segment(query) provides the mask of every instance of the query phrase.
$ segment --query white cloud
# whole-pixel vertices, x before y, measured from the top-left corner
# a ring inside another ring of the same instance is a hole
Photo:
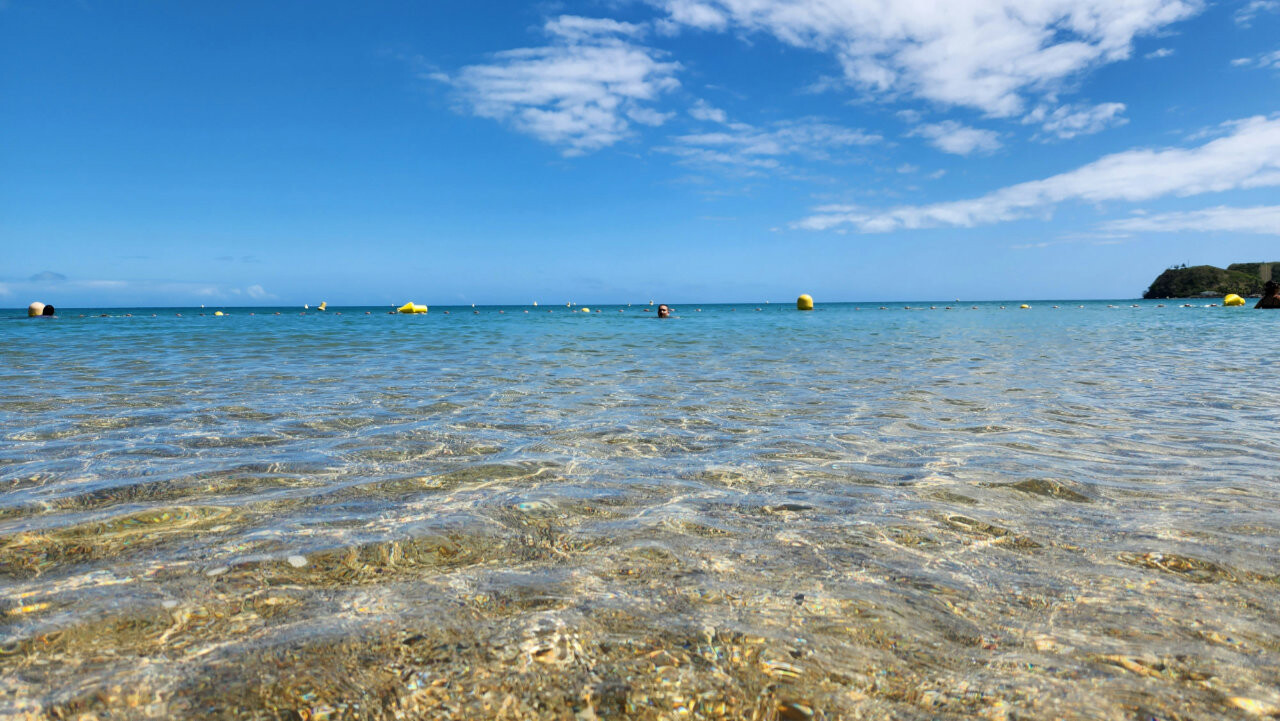
[[[947,153],[966,156],[976,152],[991,152],[1002,147],[998,134],[993,131],[973,128],[952,120],[948,120],[939,123],[919,125],[907,135],[923,137],[933,146]]]
[[[675,145],[657,148],[661,152],[672,154],[696,164],[736,166],[742,168],[770,169],[781,167],[780,159],[789,156],[796,156],[814,160],[831,160],[834,154],[854,147],[870,145],[882,141],[881,136],[809,119],[779,122],[765,128],[760,128],[744,123],[726,123],[723,129],[712,132],[682,135],[673,138]]]
[[[549,21],[544,25],[544,29],[549,35],[557,36],[573,41],[589,41],[601,36],[616,35],[639,37],[645,33],[642,26],[606,18],[590,18],[578,16],[564,15]]]
[[[1144,58],[1149,59],[1159,59],[1169,57],[1175,54],[1171,48],[1160,48],[1144,55]]]
[[[81,296],[88,294],[114,302],[134,302],[144,298],[151,302],[168,303],[200,298],[224,299],[241,295],[240,289],[216,283],[180,281],[147,280],[86,279],[59,281],[55,286],[44,280],[29,280],[9,284],[5,287],[11,293],[17,293],[37,298],[48,299],[50,291],[60,296],[69,294]],[[250,288],[247,293],[252,296],[253,292]]]
[[[647,107],[636,107],[626,110],[627,117],[635,122],[652,127],[660,126],[676,115],[671,112],[664,113]]]
[[[1068,139],[1081,135],[1093,134],[1108,128],[1126,124],[1129,120],[1121,115],[1126,109],[1124,103],[1101,103],[1092,107],[1064,105],[1050,111],[1042,105],[1022,119],[1024,123],[1040,123],[1045,131],[1061,139]]]
[[[968,227],[1018,219],[1068,201],[1099,203],[1110,201],[1138,202],[1164,196],[1187,196],[1238,189],[1280,186],[1280,117],[1255,117],[1224,124],[1225,135],[1194,148],[1138,149],[1109,155],[1080,168],[1044,179],[1012,185],[974,199],[872,211],[854,206],[828,206],[815,209],[815,214],[794,223],[792,227],[815,230],[852,226],[863,233],[946,226]]]
[[[924,116],[920,111],[909,109],[897,111],[896,116],[904,122],[908,124],[918,124]]]
[[[976,108],[994,116],[1014,116],[1024,111],[1026,95],[1049,92],[1055,84],[1099,65],[1129,58],[1134,38],[1154,33],[1201,10],[1203,0],[950,0],[942,3],[923,0],[648,0],[666,10],[668,24],[713,31],[735,27],[745,32],[765,32],[788,44],[832,55],[840,64],[847,81],[867,91],[879,93],[907,93],[943,104]]]
[[[494,54],[490,63],[466,66],[452,76],[437,73],[431,76],[454,87],[467,108],[476,115],[510,123],[514,128],[553,145],[563,146],[566,155],[575,155],[613,145],[632,133],[629,121],[649,125],[662,124],[669,116],[644,105],[680,85],[674,76],[680,64],[661,60],[658,52],[631,41],[643,33],[641,26],[604,19],[563,16],[547,22],[543,29],[553,38],[547,46],[510,50]]]
[[[1108,232],[1183,232],[1190,231],[1203,232],[1220,231],[1274,235],[1280,236],[1280,206],[1233,207],[1220,206],[1202,210],[1151,215],[1141,215],[1105,223],[1101,228]]]
[[[715,7],[715,3],[700,2],[695,0],[670,0],[664,4],[669,15],[669,19],[675,26],[684,25],[703,30],[722,30],[728,25],[729,19],[725,13]]]
[[[1280,50],[1268,53],[1254,57],[1234,58],[1230,63],[1232,66],[1241,67],[1247,66],[1261,68],[1280,69]]]
[[[690,115],[696,119],[709,122],[721,123],[722,124],[727,122],[727,114],[723,110],[716,108],[700,98],[689,111]]]
[[[1235,14],[1235,21],[1240,25],[1244,27],[1249,27],[1254,19],[1260,14],[1268,12],[1280,12],[1280,0],[1251,0],[1248,4],[1238,10]]]
[[[252,298],[258,300],[268,299],[277,297],[269,293],[260,285],[256,284],[250,286],[245,289],[245,293]]]

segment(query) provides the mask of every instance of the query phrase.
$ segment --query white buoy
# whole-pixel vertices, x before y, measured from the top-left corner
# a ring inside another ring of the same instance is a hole
[[[32,302],[28,308],[28,317],[38,317],[42,315],[45,307],[45,304],[41,302]]]

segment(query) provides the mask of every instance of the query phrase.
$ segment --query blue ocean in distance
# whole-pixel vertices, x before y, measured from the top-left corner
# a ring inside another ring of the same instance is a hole
[[[1230,718],[1280,706],[1280,387],[1273,359],[1280,314],[1199,300],[946,302],[822,303],[811,313],[787,304],[675,304],[676,319],[658,321],[646,305],[432,306],[428,315],[388,315],[389,307],[59,309],[57,318],[26,319],[24,310],[0,310],[0,716],[470,718]]]

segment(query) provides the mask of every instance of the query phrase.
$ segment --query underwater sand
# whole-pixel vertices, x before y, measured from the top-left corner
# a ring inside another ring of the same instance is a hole
[[[0,317],[0,718],[907,719],[1255,719],[1280,716],[1280,382],[1266,355],[1280,333],[1280,314],[1225,309],[1040,302],[1024,312],[1014,303],[905,311],[900,304],[821,305],[811,314],[776,305],[678,306],[679,320],[656,322],[638,307],[603,306],[600,315],[508,307],[388,317],[383,308],[273,315],[276,309],[69,311],[50,321]]]

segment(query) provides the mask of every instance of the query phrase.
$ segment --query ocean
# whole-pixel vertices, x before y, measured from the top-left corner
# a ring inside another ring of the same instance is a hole
[[[1280,385],[1275,360],[1280,314],[1184,301],[1017,301],[826,304],[804,314],[789,304],[675,305],[675,319],[657,321],[647,306],[433,307],[428,315],[389,315],[386,308],[65,309],[49,320],[0,311],[0,718],[289,718],[1212,719],[1280,714]]]

